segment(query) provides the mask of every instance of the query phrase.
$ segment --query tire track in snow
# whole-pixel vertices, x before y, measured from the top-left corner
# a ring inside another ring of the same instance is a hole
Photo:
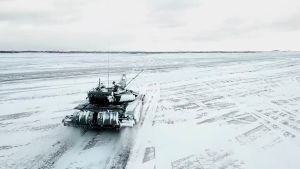
[[[145,160],[143,159],[150,154],[148,153],[147,153],[149,141],[151,142],[151,140],[146,138],[150,138],[153,134],[151,131],[153,119],[157,110],[159,100],[160,90],[160,85],[158,84],[153,84],[151,88],[147,94],[147,98],[149,98],[148,102],[145,107],[146,107],[144,117],[139,126],[139,129],[137,135],[136,133],[135,141],[130,154],[126,167],[127,169],[144,168],[146,167],[142,165],[144,165],[146,161],[143,163],[139,163]],[[152,168],[155,166],[155,155],[154,157],[152,156],[151,160],[150,160],[153,165]],[[151,145],[152,153],[156,152],[155,151],[155,145],[153,145],[152,147]]]
[[[125,132],[121,130],[121,134],[126,138],[121,140],[123,141],[117,145],[121,145],[119,149],[118,147],[117,153],[111,158],[109,165],[105,168],[112,169],[122,169],[126,168],[129,159],[132,154],[132,149],[136,142],[136,137],[141,131],[143,127],[145,119],[149,117],[148,116],[149,108],[153,105],[154,99],[153,94],[154,90],[149,88],[145,94],[145,97],[142,114],[141,113],[140,121],[132,128],[125,128]]]

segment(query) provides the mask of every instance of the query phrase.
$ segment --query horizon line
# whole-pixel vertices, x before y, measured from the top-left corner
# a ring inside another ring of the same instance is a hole
[[[187,50],[173,51],[125,51],[127,50],[121,51],[123,50],[117,51],[113,51],[89,50],[0,50],[0,53],[117,53],[115,54],[122,53],[126,53],[135,54],[142,53],[146,54],[171,53],[250,53],[269,52],[298,52],[295,50],[235,50],[230,51],[224,50],[208,50],[198,51],[190,50],[192,51]]]

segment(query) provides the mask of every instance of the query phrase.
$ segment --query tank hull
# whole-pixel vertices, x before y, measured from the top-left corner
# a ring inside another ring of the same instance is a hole
[[[139,120],[140,116],[142,112],[144,101],[144,95],[138,95],[134,101],[120,103],[118,104],[109,104],[103,105],[95,104],[88,102],[78,105],[75,109],[79,110],[70,115],[65,117],[62,121],[64,126],[68,126],[93,129],[97,129],[110,128],[118,129],[122,127],[126,127],[135,125]]]

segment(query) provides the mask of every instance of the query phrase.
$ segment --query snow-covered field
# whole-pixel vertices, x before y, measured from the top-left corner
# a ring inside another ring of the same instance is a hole
[[[162,169],[243,169],[300,169],[300,53],[294,52],[262,52],[260,53],[248,53],[138,54],[64,54],[33,53],[0,54],[0,169],[10,168],[57,169],[93,168]],[[107,130],[101,131],[88,131],[62,126],[61,121],[65,115],[73,113],[73,108],[85,99],[87,91],[97,85],[98,77],[106,81],[108,56],[110,56],[110,80],[118,80],[121,73],[126,73],[129,79],[141,70],[145,70],[137,79],[130,84],[129,88],[145,93],[146,97],[142,118],[139,124],[132,128],[124,128],[119,132]]]

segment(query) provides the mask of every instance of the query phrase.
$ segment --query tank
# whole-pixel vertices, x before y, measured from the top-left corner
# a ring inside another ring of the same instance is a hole
[[[132,126],[138,123],[143,108],[144,100],[145,95],[139,93],[131,90],[126,89],[127,83],[125,74],[123,74],[121,80],[116,84],[114,81],[112,87],[107,87],[103,85],[100,81],[97,87],[88,92],[87,97],[84,103],[80,104],[73,109],[77,110],[71,115],[66,116],[62,121],[64,126],[70,126],[77,127],[94,129],[111,128],[119,129],[126,126]]]

